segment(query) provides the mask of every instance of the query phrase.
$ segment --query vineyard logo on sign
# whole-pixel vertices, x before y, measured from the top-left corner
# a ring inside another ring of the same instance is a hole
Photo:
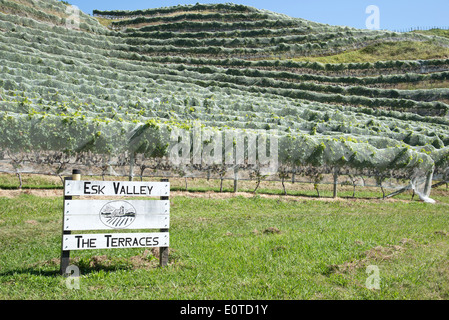
[[[118,229],[122,229],[127,227],[131,225],[134,221],[136,217],[136,209],[129,203],[125,201],[112,201],[103,206],[100,212],[100,220],[107,226],[111,228]]]

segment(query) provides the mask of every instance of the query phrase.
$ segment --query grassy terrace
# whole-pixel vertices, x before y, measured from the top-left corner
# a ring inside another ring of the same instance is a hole
[[[447,299],[449,294],[447,283],[449,243],[447,204],[428,205],[416,202],[379,202],[374,200],[334,201],[293,200],[288,198],[240,197],[222,199],[175,196],[171,198],[171,237],[169,266],[164,269],[157,268],[157,254],[140,249],[96,250],[72,252],[72,263],[80,267],[81,274],[79,291],[66,289],[64,278],[58,275],[59,264],[62,197],[40,197],[23,194],[12,198],[0,197],[0,299],[282,299]],[[370,265],[378,266],[381,290],[366,289],[366,268]]]
[[[449,295],[447,283],[449,246],[448,217],[449,193],[444,185],[434,191],[435,206],[415,201],[410,202],[410,193],[404,194],[393,200],[379,200],[379,188],[361,188],[356,190],[356,198],[352,200],[352,187],[341,187],[341,199],[332,200],[330,186],[320,186],[322,197],[319,202],[311,185],[287,183],[288,196],[279,195],[280,183],[262,182],[257,194],[250,194],[254,187],[254,182],[242,182],[240,194],[232,195],[230,182],[224,181],[224,193],[218,193],[217,182],[197,179],[187,181],[190,193],[184,193],[185,179],[172,179],[171,214],[171,237],[169,266],[164,269],[158,268],[157,250],[132,249],[73,251],[71,263],[80,267],[80,290],[67,290],[64,277],[58,275],[62,216],[62,197],[61,182],[58,177],[23,175],[24,191],[12,190],[17,187],[17,177],[7,174],[0,174],[0,299],[173,299],[335,299],[447,299]],[[366,289],[366,268],[371,265],[379,267],[380,290]],[[102,177],[88,177],[94,180]]]
[[[413,42],[405,41],[403,42],[389,42],[373,45],[369,45],[362,49],[352,51],[348,51],[340,54],[322,57],[305,57],[293,59],[300,61],[308,61],[324,63],[351,63],[372,62],[390,60],[423,60],[438,59],[442,57],[449,58],[449,49],[440,46],[432,42]]]

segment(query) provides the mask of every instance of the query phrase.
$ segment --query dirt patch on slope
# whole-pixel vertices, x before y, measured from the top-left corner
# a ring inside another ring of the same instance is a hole
[[[370,198],[346,198],[316,197],[306,196],[288,195],[256,194],[249,192],[238,192],[234,193],[228,192],[216,192],[212,191],[202,192],[178,191],[171,191],[169,196],[174,197],[180,196],[192,198],[228,199],[238,197],[251,198],[256,197],[272,199],[278,199],[288,201],[309,201],[313,200],[315,201],[334,202],[336,201],[349,203],[360,202],[377,202],[388,203],[403,202],[407,203],[411,201],[406,200],[389,198],[388,199]],[[63,197],[63,189],[33,189],[11,190],[0,189],[0,197],[13,198],[18,197],[23,194],[31,195],[39,197]]]
[[[394,259],[399,255],[405,252],[407,246],[417,246],[415,240],[405,238],[400,241],[400,245],[377,246],[368,250],[363,253],[364,258],[355,260],[341,264],[337,265],[329,265],[327,270],[331,273],[335,273],[339,274],[344,273],[348,273],[360,268],[366,267],[374,262],[379,262],[386,261]]]
[[[0,197],[13,198],[18,197],[23,194],[31,195],[41,197],[58,197],[58,196],[62,197],[63,195],[63,190],[61,189],[33,189],[11,190],[6,190],[0,189]]]

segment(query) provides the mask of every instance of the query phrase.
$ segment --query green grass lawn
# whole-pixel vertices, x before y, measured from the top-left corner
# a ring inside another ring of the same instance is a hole
[[[73,264],[78,265],[81,271],[80,290],[66,288],[64,277],[58,275],[61,233],[62,198],[41,198],[24,194],[14,198],[0,198],[0,299],[445,299],[449,298],[449,223],[448,206],[444,203],[433,205],[416,202],[365,200],[322,201],[308,200],[289,200],[278,197],[267,199],[262,197],[218,199],[175,197],[171,198],[170,260],[168,268],[157,268],[157,258],[142,249],[72,251]],[[369,264],[379,267],[380,290],[366,289],[366,268]]]

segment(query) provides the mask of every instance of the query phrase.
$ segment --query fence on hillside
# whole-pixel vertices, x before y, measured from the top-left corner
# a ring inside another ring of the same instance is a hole
[[[419,26],[418,27],[414,27],[397,29],[392,30],[392,31],[396,32],[407,33],[405,32],[420,31],[426,31],[436,29],[449,30],[449,26],[429,26],[425,27]]]

